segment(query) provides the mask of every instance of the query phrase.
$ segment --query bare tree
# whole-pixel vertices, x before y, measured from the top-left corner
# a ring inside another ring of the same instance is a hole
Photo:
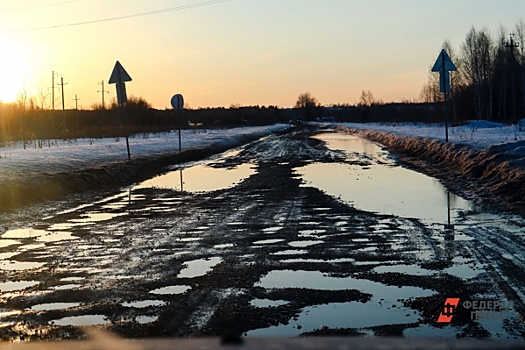
[[[295,106],[295,108],[307,108],[318,107],[319,103],[317,99],[309,92],[304,92],[306,93],[301,93],[298,97]]]
[[[497,110],[498,119],[507,120],[507,106],[509,78],[509,71],[507,50],[506,45],[506,41],[508,36],[507,29],[501,25],[497,34],[496,41],[494,48],[494,70],[493,74],[494,78],[499,84],[499,96]]]
[[[515,29],[515,38],[519,46],[517,52],[517,59],[520,64],[521,68],[521,76],[522,86],[521,86],[523,98],[522,101],[524,110],[525,108],[525,22],[521,18],[517,23]]]
[[[477,31],[473,26],[467,35],[466,39],[461,48],[462,54],[462,73],[464,78],[469,84],[473,90],[474,96],[474,108],[477,119],[487,118],[492,115],[492,92],[493,42],[487,28]]]
[[[427,83],[423,87],[420,93],[420,97],[419,98],[421,102],[432,103],[439,102],[443,101],[443,96],[440,92],[439,81],[439,73],[431,72],[429,74]]]

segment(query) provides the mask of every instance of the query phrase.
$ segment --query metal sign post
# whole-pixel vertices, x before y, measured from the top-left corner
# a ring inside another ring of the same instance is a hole
[[[117,61],[111,74],[108,84],[116,84],[117,100],[120,106],[121,119],[124,117],[126,140],[127,151],[128,155],[128,159],[131,159],[129,143],[128,134],[128,125],[127,116],[123,116],[124,109],[123,105],[127,102],[127,98],[125,82],[133,81],[129,75],[122,66],[119,61]]]
[[[443,48],[431,70],[433,72],[439,72],[440,76],[440,92],[444,92],[444,108],[445,124],[446,142],[448,142],[448,125],[447,102],[447,93],[451,92],[450,77],[450,71],[457,71],[456,67],[453,63],[449,56]]]
[[[183,108],[184,103],[183,96],[180,94],[175,94],[171,99],[171,104],[174,109],[175,113],[175,118],[178,119],[178,123],[179,141],[179,152],[181,152],[181,120],[180,115]]]

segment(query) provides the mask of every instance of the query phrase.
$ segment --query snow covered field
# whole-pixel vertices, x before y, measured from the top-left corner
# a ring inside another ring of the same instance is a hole
[[[26,149],[19,143],[6,147],[0,147],[0,178],[7,173],[21,175],[30,173],[63,171],[100,165],[101,164],[127,160],[126,140],[122,137],[116,138],[65,140],[52,140],[50,146],[46,143],[42,149],[36,148],[32,145],[26,145]],[[285,129],[290,126],[283,124],[276,125],[212,130],[183,130],[182,137],[182,150],[210,147],[211,145],[232,146],[239,145],[246,136],[254,138],[271,134]],[[166,153],[178,151],[178,132],[147,134],[136,134],[129,138],[131,155],[132,159],[152,157]]]
[[[485,149],[491,146],[525,140],[525,121],[521,121],[518,125],[519,127],[482,120],[467,121],[461,125],[453,127],[449,127],[449,142],[460,144],[467,145],[475,149]],[[405,136],[419,137],[442,141],[445,141],[445,129],[444,124],[402,123],[340,123],[339,125],[352,129],[371,130],[378,131]]]

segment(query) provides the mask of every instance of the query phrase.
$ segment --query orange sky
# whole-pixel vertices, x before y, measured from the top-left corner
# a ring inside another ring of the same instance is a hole
[[[356,1],[340,0],[232,0],[228,1],[106,0],[4,0],[0,5],[0,98],[6,102],[13,101],[20,90],[46,98],[44,108],[51,105],[50,91],[52,70],[57,73],[55,84],[63,77],[66,108],[74,108],[76,94],[83,109],[101,101],[100,82],[108,80],[116,60],[120,61],[134,80],[127,84],[128,95],[142,96],[158,108],[167,108],[172,94],[182,93],[189,108],[227,106],[232,104],[292,106],[300,92],[310,91],[322,104],[343,103],[356,103],[362,90],[371,90],[375,97],[388,102],[417,98],[444,40],[448,38],[458,50],[469,29],[486,27],[495,32],[501,24],[511,29],[525,12],[525,1],[509,0],[504,3],[486,0],[438,1],[402,0],[398,1],[384,0]],[[108,21],[99,20],[145,13],[164,9],[172,10],[155,14]],[[115,86],[107,86],[106,102],[115,95]],[[55,107],[61,106],[60,92],[55,89]]]

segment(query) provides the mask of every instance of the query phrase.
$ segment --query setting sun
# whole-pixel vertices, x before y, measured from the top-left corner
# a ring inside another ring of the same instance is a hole
[[[29,67],[29,61],[27,53],[21,46],[16,44],[5,38],[0,38],[0,46],[2,53],[0,56],[0,100],[3,102],[13,102],[17,99],[17,95],[25,88],[25,73]]]

